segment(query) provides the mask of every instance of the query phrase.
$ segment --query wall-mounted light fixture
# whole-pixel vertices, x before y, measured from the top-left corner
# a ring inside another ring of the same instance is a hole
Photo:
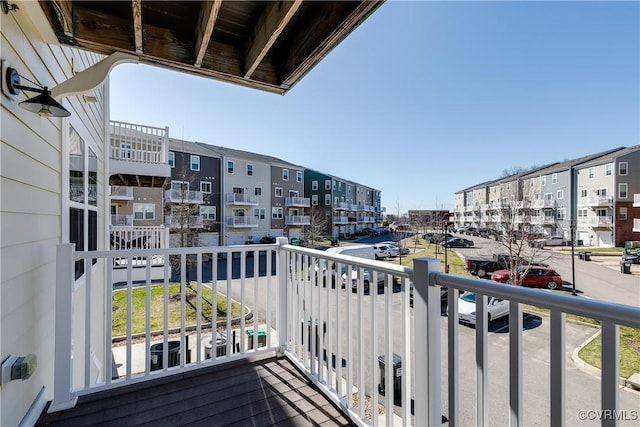
[[[15,11],[19,9],[18,5],[16,4],[11,4],[6,0],[2,0],[0,3],[1,3],[1,7],[2,11],[5,15],[12,11]]]
[[[48,88],[30,80],[25,77],[20,75],[15,68],[7,66],[4,75],[3,88],[8,95],[13,96],[17,96],[21,90],[38,93],[40,94],[18,104],[24,109],[45,116],[62,117],[66,117],[70,116],[70,112],[66,109],[51,96],[51,92]],[[20,83],[22,78],[39,87],[33,87],[25,86]]]

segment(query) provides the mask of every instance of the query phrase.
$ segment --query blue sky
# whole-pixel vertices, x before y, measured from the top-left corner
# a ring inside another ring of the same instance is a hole
[[[501,176],[503,171],[547,164],[617,147],[640,144],[640,2],[554,2],[437,2],[387,1],[284,96],[154,67],[126,64],[116,67],[111,74],[111,119],[168,128],[170,136],[265,154],[379,189],[387,212],[453,207],[454,192]]]

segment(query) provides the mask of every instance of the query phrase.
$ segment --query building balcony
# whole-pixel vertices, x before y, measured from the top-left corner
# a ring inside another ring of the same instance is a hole
[[[285,216],[285,225],[288,226],[303,226],[310,225],[310,216],[304,215],[288,215],[290,216]]]
[[[203,193],[200,191],[187,190],[175,189],[168,189],[170,190],[165,190],[164,195],[165,201],[166,203],[181,204],[200,204],[204,203]]]
[[[301,197],[286,197],[285,200],[285,207],[310,207],[310,200],[309,198]]]
[[[634,218],[633,221],[633,227],[632,231],[635,232],[640,232],[640,218]]]
[[[600,196],[596,195],[594,196],[582,197],[578,198],[577,206],[586,206],[590,207],[607,206],[611,206],[613,203],[613,198],[610,196]]]
[[[613,226],[613,220],[611,216],[589,216],[587,217],[578,217],[577,222],[578,226],[601,227],[609,228]]]
[[[133,187],[117,186],[113,186],[115,187],[111,187],[111,192],[110,196],[111,200],[122,200],[129,201],[133,200]]]
[[[258,227],[258,219],[252,216],[230,216],[225,218],[225,225],[230,228],[251,228]]]
[[[349,204],[346,202],[336,202],[338,203],[334,203],[333,206],[334,210],[349,210]]]
[[[202,216],[196,215],[185,216],[177,215],[165,215],[165,225],[172,229],[187,228],[187,229],[202,228],[204,223]]]
[[[225,199],[227,205],[232,206],[257,206],[259,203],[258,196],[254,195],[244,194],[231,193],[227,193]]]
[[[334,216],[333,219],[333,223],[336,224],[348,224],[349,222],[349,217],[347,216]]]
[[[438,259],[418,258],[411,267],[339,255],[286,244],[286,237],[272,245],[75,252],[71,243],[57,246],[55,349],[49,356],[55,368],[48,414],[42,414],[42,424],[91,424],[90,420],[128,425],[158,416],[185,424],[226,419],[234,414],[236,424],[250,424],[274,415],[271,401],[280,412],[293,412],[311,424],[348,424],[333,418],[340,415],[357,425],[381,426],[400,425],[442,425],[444,415],[451,425],[584,425],[582,407],[598,413],[637,415],[637,394],[621,390],[619,377],[620,325],[640,329],[640,307],[614,303],[442,273]],[[154,283],[149,278],[135,286],[131,276],[114,292],[109,280],[116,273],[112,258],[133,256],[176,260],[156,282],[166,289],[160,293],[159,327],[151,329],[149,320],[135,321],[132,312],[151,313],[154,301],[144,297]],[[566,320],[567,313],[597,319],[601,322],[601,374],[583,374],[566,354],[576,326]],[[486,322],[488,296],[510,302],[508,319],[498,319],[509,340],[498,339],[495,322]],[[474,330],[459,323],[458,291],[476,292]],[[236,302],[204,314],[211,293],[226,296]],[[125,335],[117,337],[111,326],[117,309],[125,312]],[[533,359],[525,355],[528,344],[546,342]],[[441,289],[448,293],[448,316],[441,316]],[[366,292],[367,278],[377,277],[379,292]],[[529,305],[551,311],[549,316],[526,313]],[[327,265],[342,265],[349,275],[335,275]],[[80,280],[75,280],[77,263],[88,267]],[[121,303],[115,303],[111,292],[126,293]],[[490,362],[504,365],[503,371],[489,371]],[[536,369],[548,373],[526,379]],[[182,314],[169,321],[169,309]],[[132,291],[142,292],[142,298],[131,298]],[[212,325],[217,325],[216,340],[212,340]],[[232,312],[253,314],[250,324],[247,317]]]
[[[532,216],[530,219],[530,223],[536,225],[551,225],[555,224],[556,220],[554,217],[544,216]]]
[[[349,210],[352,211],[356,212],[358,209],[358,205],[356,204],[349,204]]]
[[[111,215],[111,225],[114,226],[129,226],[129,227],[133,226],[134,215]]]
[[[163,226],[137,226],[133,227],[127,226],[118,226],[114,225],[110,227],[110,248],[113,250],[136,249],[151,249],[168,248],[167,228]]]
[[[631,206],[636,207],[640,207],[640,194],[634,194],[634,198],[633,205]]]
[[[531,201],[531,205],[530,207],[534,209],[549,208],[554,208],[556,203],[555,204],[555,200],[543,199],[536,199]]]
[[[142,187],[165,187],[171,178],[171,168],[168,162],[168,128],[159,128],[112,121],[110,125],[109,184],[115,186]]]

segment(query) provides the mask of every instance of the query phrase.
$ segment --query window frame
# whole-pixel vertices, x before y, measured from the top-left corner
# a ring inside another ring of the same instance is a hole
[[[282,171],[282,177],[283,181],[289,181],[289,169],[285,168],[283,168]]]
[[[235,169],[235,165],[234,161],[229,161],[231,160],[227,161],[227,173],[232,174],[233,174]]]
[[[247,176],[253,176],[253,164],[249,163],[246,165],[247,171]]]
[[[283,197],[283,188],[281,187],[275,187],[274,190],[274,197],[281,198]]]
[[[168,154],[167,162],[171,168],[175,168],[175,152],[171,151],[169,151]]]
[[[212,183],[209,181],[200,181],[200,191],[204,194],[211,194],[212,192]],[[202,187],[208,187],[208,190],[207,190]]]
[[[628,174],[628,162],[620,162],[618,165],[618,175],[621,176],[627,176]]]
[[[628,183],[619,183],[618,186],[618,198],[621,199],[627,199],[628,197]],[[624,191],[623,189],[624,187]]]
[[[200,163],[201,160],[199,155],[190,155],[190,170],[195,171],[200,171],[201,164]],[[195,165],[195,169],[194,167]]]

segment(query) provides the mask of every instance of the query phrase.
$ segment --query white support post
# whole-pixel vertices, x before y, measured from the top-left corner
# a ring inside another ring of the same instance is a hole
[[[72,298],[75,274],[73,256],[75,244],[67,243],[56,246],[56,290],[55,323],[54,393],[53,400],[48,410],[49,413],[63,410],[75,407],[77,400],[77,395],[72,392]]]
[[[415,359],[426,363],[416,363],[415,370],[415,421],[414,425],[442,425],[441,391],[441,314],[440,287],[435,284],[433,273],[440,272],[440,262],[437,258],[414,258],[414,326]],[[419,326],[425,324],[425,329]],[[407,404],[411,404],[408,397]],[[415,331],[421,331],[419,335]]]
[[[287,283],[290,272],[287,260],[286,253],[282,250],[282,246],[288,244],[288,237],[277,237],[276,242],[278,246],[277,250],[278,258],[277,274],[278,280],[278,300],[277,323],[277,330],[279,346],[278,353],[283,353],[287,346],[288,336],[287,337],[288,325],[287,312],[288,308],[287,301]]]

